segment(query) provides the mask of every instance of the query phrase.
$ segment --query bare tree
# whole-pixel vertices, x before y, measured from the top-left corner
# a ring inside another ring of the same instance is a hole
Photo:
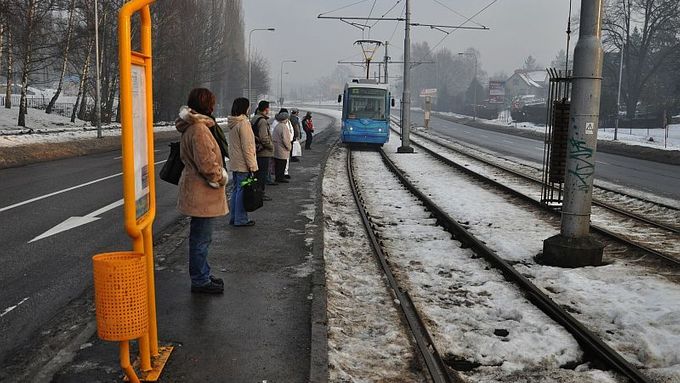
[[[58,85],[56,90],[54,94],[46,108],[45,113],[50,114],[54,106],[61,93],[63,84],[64,76],[65,78],[68,62],[68,58],[71,44],[71,40],[73,29],[73,23],[76,0],[70,0],[69,13],[67,27],[65,39],[65,44],[63,52],[63,60]]]
[[[6,67],[6,81],[5,108],[10,109],[12,105],[12,99],[11,99],[13,80],[12,82],[13,74],[13,56],[12,33],[11,28],[7,28],[6,59],[7,66]]]
[[[89,68],[90,64],[91,56],[94,44],[94,39],[91,39],[88,45],[87,52],[80,75],[79,87],[75,103],[72,110],[71,118],[71,122],[75,122],[76,117],[81,101],[84,97],[84,93],[85,87],[87,81]]]
[[[623,52],[624,58],[623,95],[628,118],[634,118],[644,90],[658,70],[664,66],[680,48],[680,0],[608,0],[606,4],[604,24],[603,28],[605,45],[608,49]]]

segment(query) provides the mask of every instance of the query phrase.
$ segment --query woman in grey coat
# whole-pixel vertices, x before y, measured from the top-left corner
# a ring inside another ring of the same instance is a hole
[[[274,145],[274,153],[273,157],[275,162],[275,182],[284,183],[290,182],[284,176],[286,165],[292,149],[292,136],[289,130],[288,125],[289,114],[287,109],[283,108],[279,112],[275,117],[276,120],[272,138]]]

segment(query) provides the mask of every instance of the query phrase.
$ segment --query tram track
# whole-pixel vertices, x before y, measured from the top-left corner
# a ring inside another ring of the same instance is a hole
[[[650,382],[647,378],[591,331],[546,295],[540,289],[472,234],[461,224],[452,218],[416,187],[386,154],[380,150],[382,160],[389,172],[394,175],[408,192],[418,200],[436,220],[436,224],[452,235],[454,239],[460,242],[499,271],[505,279],[519,287],[525,297],[544,313],[568,331],[585,351],[588,358],[600,362],[634,382]],[[381,244],[374,232],[375,228],[370,219],[370,213],[363,204],[352,169],[351,154],[348,154],[347,169],[357,205],[362,212],[362,219],[371,238],[372,243],[383,269],[387,269],[386,275],[393,290],[403,294],[402,298],[397,298],[400,303],[405,302],[406,309],[402,307],[402,310],[416,310],[408,294],[397,285],[387,260],[381,249]],[[424,340],[418,341],[421,354],[435,359],[428,366],[428,370],[435,376],[441,376],[440,367],[430,371],[430,365],[443,366],[443,362],[436,351],[429,334]],[[421,319],[416,319],[413,328],[409,320],[409,327],[422,334],[427,332]]]
[[[387,258],[377,237],[369,217],[369,213],[364,203],[354,175],[351,149],[347,155],[346,168],[354,200],[358,209],[374,254],[378,261],[391,289],[395,296],[404,318],[412,334],[419,352],[424,361],[433,383],[444,383],[463,382],[462,378],[451,375],[439,353],[426,326],[423,321],[408,292],[399,285],[388,263]]]
[[[591,229],[604,236],[633,247],[675,266],[680,266],[680,237],[676,217],[680,217],[680,212],[669,206],[662,206],[658,208],[670,216],[669,222],[661,222],[657,219],[651,219],[594,199],[593,204]],[[559,211],[545,205],[540,201],[541,189],[541,181],[536,177],[500,164],[487,158],[425,136],[415,132],[411,134],[428,143],[419,142],[412,139],[412,144],[420,148],[438,160],[473,177],[505,191],[555,215],[560,215]],[[610,190],[601,190],[597,193],[614,193]],[[441,150],[448,151],[447,155],[441,153]],[[428,146],[435,145],[439,150]]]

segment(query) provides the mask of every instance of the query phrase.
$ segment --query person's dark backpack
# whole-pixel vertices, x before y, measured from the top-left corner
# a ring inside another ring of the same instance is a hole
[[[258,126],[260,121],[263,119],[267,119],[267,118],[263,116],[259,116],[255,122],[254,124],[251,124],[251,128],[252,128],[255,139],[256,153],[258,153],[264,149],[264,146],[261,144],[259,134],[259,130]]]

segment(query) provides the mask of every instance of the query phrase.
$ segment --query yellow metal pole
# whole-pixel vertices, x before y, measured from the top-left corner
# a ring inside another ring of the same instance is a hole
[[[156,202],[154,158],[155,149],[154,144],[153,116],[152,45],[152,24],[151,19],[150,8],[147,4],[141,11],[142,31],[141,36],[142,52],[146,57],[145,59],[147,124],[147,143],[149,182],[150,210],[148,214],[148,224],[142,229],[142,233],[144,245],[144,253],[147,259],[149,319],[149,342],[151,355],[155,357],[159,355],[159,348],[157,330],[155,287],[155,266],[153,248],[152,224],[156,214]]]
[[[121,341],[119,345],[119,352],[121,368],[122,368],[126,376],[131,383],[141,383],[135,372],[133,368],[130,364],[129,341]]]

